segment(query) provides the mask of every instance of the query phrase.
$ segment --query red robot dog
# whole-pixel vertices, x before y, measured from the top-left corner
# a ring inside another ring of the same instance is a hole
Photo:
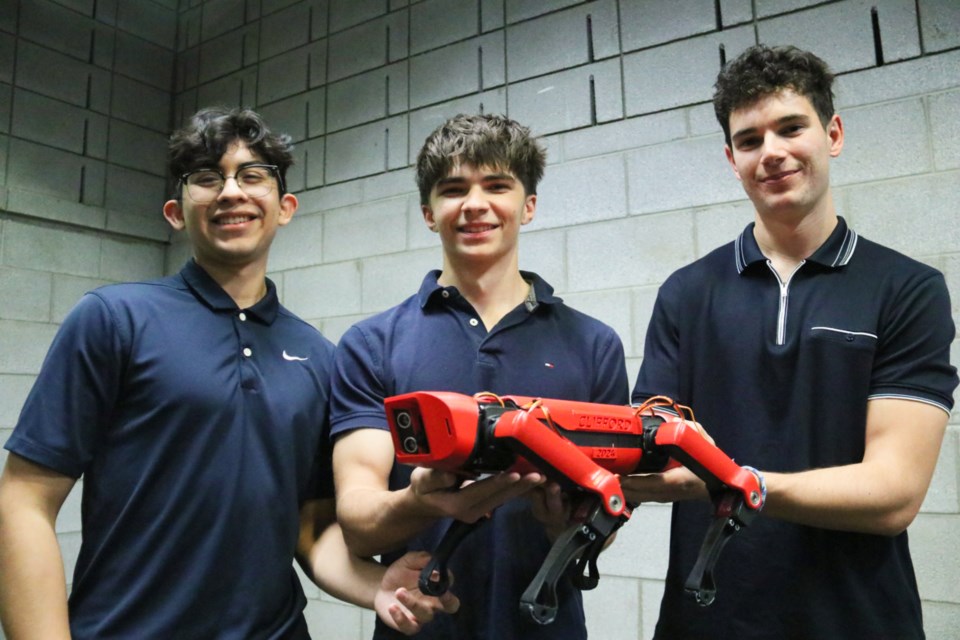
[[[763,506],[766,494],[757,471],[738,465],[690,425],[692,411],[664,397],[655,397],[636,407],[482,393],[472,396],[449,392],[416,392],[387,398],[384,403],[398,462],[472,476],[509,470],[542,472],[578,499],[574,522],[555,542],[541,568],[521,598],[520,607],[541,625],[554,621],[557,609],[556,584],[571,563],[578,562],[574,582],[581,589],[593,589],[599,580],[596,561],[607,540],[630,518],[632,507],[626,503],[618,475],[661,471],[681,463],[705,481],[714,506],[714,519],[701,548],[700,555],[684,587],[704,606],[711,604],[717,594],[712,570],[725,543],[732,535],[750,523]],[[472,524],[454,521],[421,574],[420,589],[427,594],[440,595],[448,589],[446,563],[458,543],[483,520]]]

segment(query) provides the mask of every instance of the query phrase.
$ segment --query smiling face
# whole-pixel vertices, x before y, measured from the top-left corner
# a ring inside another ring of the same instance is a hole
[[[232,271],[251,266],[266,271],[267,254],[278,227],[288,223],[297,208],[297,199],[291,194],[279,195],[279,184],[263,196],[252,197],[245,193],[234,178],[228,178],[221,192],[213,201],[203,204],[192,200],[185,186],[181,186],[181,199],[168,201],[164,206],[164,215],[174,229],[187,231],[197,263],[209,272]],[[248,165],[264,162],[243,143],[238,141],[229,145],[219,162],[218,168],[224,176],[233,176]]]
[[[440,234],[444,255],[445,268],[474,267],[516,266],[518,262],[518,239],[520,227],[533,219],[536,206],[536,195],[527,195],[521,183],[511,172],[489,167],[474,167],[468,164],[461,164],[453,167],[449,174],[437,182],[430,191],[429,202],[421,208],[428,227]]]
[[[838,115],[834,115],[824,127],[809,99],[789,89],[760,98],[756,102],[732,112],[729,118],[732,146],[726,146],[726,155],[760,218],[771,216],[785,220],[798,220],[812,214],[834,214],[829,181],[829,159],[839,155],[843,145],[843,127]]]

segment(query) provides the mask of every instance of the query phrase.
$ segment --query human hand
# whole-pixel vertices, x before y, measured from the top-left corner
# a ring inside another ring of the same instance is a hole
[[[512,498],[523,494],[546,481],[544,475],[539,473],[530,473],[523,475],[516,472],[502,472],[477,480],[466,479],[455,474],[438,470],[417,467],[411,474],[410,490],[415,499],[433,515],[439,517],[449,517],[466,522],[474,522],[485,516],[498,506]]]
[[[683,500],[702,499],[710,499],[705,483],[688,468],[681,466],[677,466],[660,473],[638,474],[620,477],[621,488],[628,503],[638,505],[644,502],[670,503]]]
[[[532,489],[528,495],[531,505],[531,510],[534,517],[544,525],[548,538],[552,542],[556,540],[570,524],[572,509],[569,497],[564,493],[556,482],[549,482]]]
[[[665,503],[695,499],[709,499],[709,494],[703,481],[687,467],[676,466],[659,473],[638,474],[620,477],[621,487],[628,502],[632,504],[639,504],[643,502],[654,502]],[[699,422],[683,420],[684,427],[694,429],[701,437],[712,445],[716,445],[714,440]]]
[[[374,601],[374,607],[381,620],[392,628],[408,635],[419,632],[425,624],[431,622],[438,613],[455,613],[459,608],[459,600],[450,590],[437,597],[424,595],[419,589],[418,583],[421,570],[430,560],[430,554],[423,551],[413,551],[407,553],[389,566],[384,575]]]

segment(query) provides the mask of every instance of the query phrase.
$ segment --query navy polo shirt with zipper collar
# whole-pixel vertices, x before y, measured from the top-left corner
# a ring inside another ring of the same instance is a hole
[[[954,330],[948,293],[942,274],[932,268],[857,235],[841,217],[829,238],[788,277],[781,281],[760,251],[750,224],[737,239],[671,275],[659,290],[632,401],[663,393],[690,407],[720,448],[738,462],[769,471],[788,472],[860,462],[864,451],[867,403],[874,398],[901,398],[929,404],[950,412],[958,376],[948,357]],[[761,517],[727,544],[716,568],[719,591],[713,606],[702,609],[683,593],[683,582],[692,567],[710,519],[709,504],[677,503],[673,508],[670,563],[657,637],[765,638],[782,637],[922,637],[920,605],[905,533],[893,538],[817,529]]]

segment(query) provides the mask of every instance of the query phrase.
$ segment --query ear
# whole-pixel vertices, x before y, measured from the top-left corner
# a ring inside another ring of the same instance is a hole
[[[724,149],[726,157],[737,179],[742,181],[741,176],[735,162],[733,149],[729,145],[725,145]]]
[[[185,221],[181,202],[174,200],[168,200],[163,206],[163,213],[164,217],[173,229],[177,231],[182,231],[185,227]]]
[[[537,198],[536,194],[527,195],[524,205],[523,214],[521,220],[521,224],[525,225],[532,221],[535,215]]]
[[[828,136],[830,140],[830,156],[835,157],[839,156],[843,146],[844,138],[844,131],[842,122],[839,115],[834,114],[830,121],[827,125],[826,130]]]
[[[283,226],[289,223],[298,208],[299,204],[297,198],[293,194],[287,193],[280,198],[280,207],[278,219],[278,225]]]
[[[425,223],[431,231],[436,232],[438,231],[436,221],[435,221],[433,212],[431,207],[427,205],[421,205],[421,209],[424,219]]]

